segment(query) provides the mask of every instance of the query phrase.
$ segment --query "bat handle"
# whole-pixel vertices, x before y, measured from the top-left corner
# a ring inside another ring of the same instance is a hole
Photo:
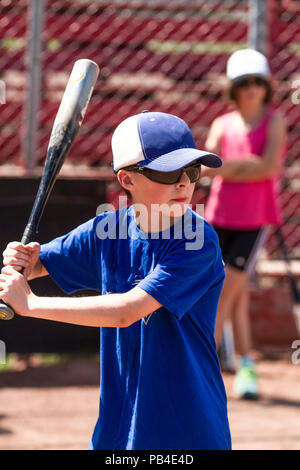
[[[32,241],[34,241],[37,233],[37,227],[29,221],[23,233],[22,240],[21,238],[21,243],[25,245],[31,242]]]
[[[13,309],[3,301],[1,299],[0,301],[0,320],[10,320],[14,317],[15,313]],[[25,244],[29,243],[35,238],[37,227],[30,223],[28,223],[23,234],[22,238],[21,243]],[[21,272],[22,274],[23,270],[22,268]]]
[[[3,301],[0,301],[0,320],[10,320],[14,317],[15,313],[13,309]]]
[[[0,300],[0,320],[10,320],[14,317],[15,313],[13,309],[7,304],[2,300]],[[22,272],[24,270],[21,270],[21,274]]]
[[[15,313],[13,309],[7,304],[2,300],[0,300],[0,320],[10,320],[14,317]],[[23,272],[23,268],[20,272],[21,273]]]

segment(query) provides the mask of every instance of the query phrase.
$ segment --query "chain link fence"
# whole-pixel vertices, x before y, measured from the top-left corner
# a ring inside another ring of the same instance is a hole
[[[283,231],[290,255],[294,258],[300,258],[300,155],[300,2],[288,0],[269,0],[268,53],[271,69],[276,81],[275,105],[280,108],[286,117],[288,128],[288,145],[285,170],[282,181],[281,200],[285,221]],[[272,230],[267,246],[270,258],[282,258],[277,240]]]
[[[69,74],[75,61],[80,58],[90,58],[100,66],[100,75],[82,126],[65,164],[73,167],[108,168],[112,159],[110,145],[112,131],[121,120],[144,109],[173,113],[185,119],[191,128],[199,148],[203,148],[209,127],[214,118],[228,109],[222,97],[222,83],[228,57],[233,51],[248,46],[251,26],[250,3],[246,0],[170,0],[166,3],[159,0],[39,0],[45,4],[41,19],[42,35],[33,41],[41,40],[42,52],[33,61],[40,66],[40,100],[36,115],[38,125],[36,149],[32,157],[38,166],[43,163],[52,126]],[[263,32],[266,53],[276,80],[275,106],[281,108],[289,121],[288,152],[283,182],[282,199],[285,221],[284,229],[289,250],[294,258],[299,258],[300,224],[299,175],[300,131],[300,73],[300,1],[268,0]],[[23,109],[28,96],[28,68],[31,64],[28,53],[31,37],[30,27],[34,5],[34,0],[0,0],[0,78],[6,85],[6,103],[1,105],[0,124],[0,163],[3,167],[15,164],[24,166],[24,142],[28,128],[28,116]],[[268,257],[281,257],[275,237],[271,235],[268,244]],[[112,183],[107,197],[112,202],[120,189]],[[207,194],[199,189],[195,196],[201,203]]]
[[[28,0],[13,2],[0,1],[0,44],[1,48],[0,61],[0,79],[5,89],[5,95],[1,101],[0,124],[0,164],[7,163],[18,163],[22,149],[22,115],[25,98],[25,55],[27,31],[27,20]]]

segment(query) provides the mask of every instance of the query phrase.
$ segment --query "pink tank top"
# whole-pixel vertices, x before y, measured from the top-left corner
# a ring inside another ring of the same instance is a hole
[[[255,182],[232,182],[226,181],[220,176],[216,176],[213,180],[208,200],[205,209],[205,217],[210,223],[225,228],[250,230],[259,228],[266,225],[281,223],[281,215],[279,201],[279,178],[266,179]],[[224,161],[233,160],[240,160],[243,156],[247,157],[251,154],[262,156],[267,138],[267,131],[269,123],[274,111],[269,110],[259,125],[247,133],[241,133],[235,124],[237,118],[235,112],[226,113],[223,117],[223,133],[221,139],[221,157]]]

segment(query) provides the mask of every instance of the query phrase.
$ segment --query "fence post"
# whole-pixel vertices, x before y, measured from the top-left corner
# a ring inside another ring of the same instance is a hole
[[[268,1],[262,0],[249,0],[249,10],[248,33],[248,43],[250,47],[266,55],[267,54],[268,34]]]
[[[36,154],[38,126],[38,115],[40,102],[41,86],[41,64],[42,42],[42,37],[44,14],[44,0],[30,0],[28,15],[28,47],[26,57],[26,66],[27,76],[26,80],[27,86],[24,119],[24,125],[25,131],[23,145],[24,166],[27,171],[32,171],[36,165]]]

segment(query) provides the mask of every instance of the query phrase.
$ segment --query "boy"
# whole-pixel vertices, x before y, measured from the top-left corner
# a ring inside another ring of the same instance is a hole
[[[9,244],[4,253],[4,267],[0,279],[0,297],[14,308],[19,315],[90,326],[101,327],[100,357],[101,367],[100,414],[91,441],[90,448],[112,450],[231,449],[225,392],[218,361],[214,339],[214,328],[217,305],[224,278],[224,269],[217,237],[210,225],[187,207],[191,199],[195,183],[200,178],[200,166],[219,167],[222,161],[217,156],[197,149],[190,130],[184,121],[175,116],[157,112],[144,112],[123,121],[117,128],[112,137],[114,168],[121,186],[132,196],[133,205],[128,208],[102,214],[76,228],[69,233],[42,246],[40,252],[37,242],[26,247],[16,242]],[[65,292],[70,293],[87,288],[96,290],[99,295],[76,298],[42,298],[33,294],[26,280],[49,274]],[[16,271],[25,266],[24,277]]]

